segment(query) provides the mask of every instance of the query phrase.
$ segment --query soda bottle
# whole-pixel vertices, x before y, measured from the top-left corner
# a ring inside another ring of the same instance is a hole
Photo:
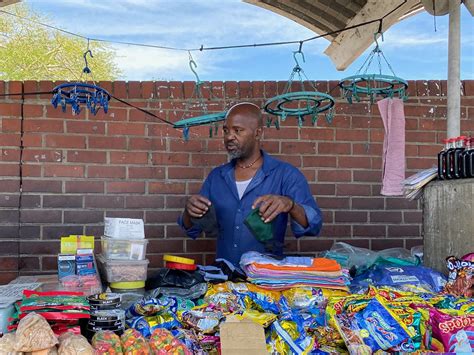
[[[446,153],[447,151],[450,147],[449,143],[449,139],[443,139],[442,141],[444,146],[442,151],[438,153],[438,179],[443,180],[445,179],[447,164],[446,160],[447,158]]]
[[[446,162],[445,179],[453,179],[454,177],[454,156],[453,154],[455,149],[455,143],[456,139],[451,137],[448,141],[449,147],[447,151],[446,152]]]
[[[466,173],[467,177],[472,178],[474,178],[474,137],[470,137],[470,149],[468,150],[467,151],[465,159],[466,161]]]
[[[472,138],[470,137],[464,139],[465,145],[465,150],[462,152],[461,157],[461,176],[462,178],[466,178],[471,177],[472,173],[473,173],[472,168],[472,162],[470,166],[470,164],[469,157],[471,153],[472,148],[471,143]]]
[[[461,156],[465,149],[464,143],[465,143],[466,136],[460,136],[456,138],[455,143],[455,149],[453,153],[453,176],[456,180],[457,179],[461,178],[461,167],[462,163]]]

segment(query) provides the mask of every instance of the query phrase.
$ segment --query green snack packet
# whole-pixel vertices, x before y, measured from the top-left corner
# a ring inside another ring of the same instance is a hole
[[[250,230],[258,241],[263,243],[269,241],[273,239],[272,227],[272,223],[265,223],[261,218],[259,214],[259,209],[255,207],[247,217],[244,222],[245,224]]]

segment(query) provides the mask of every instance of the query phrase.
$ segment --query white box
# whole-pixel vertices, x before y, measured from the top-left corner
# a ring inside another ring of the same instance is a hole
[[[107,218],[107,216],[104,220],[104,235],[108,237],[119,239],[145,239],[144,228],[144,223],[142,219],[118,218]]]
[[[146,255],[146,248],[148,243],[148,239],[133,239],[135,240],[113,238],[102,236],[101,239],[102,254],[104,255],[106,259],[117,260],[144,260]]]

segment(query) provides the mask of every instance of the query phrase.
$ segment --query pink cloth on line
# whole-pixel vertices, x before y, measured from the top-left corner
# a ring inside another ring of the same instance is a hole
[[[377,103],[383,122],[385,130],[385,135],[383,144],[382,167],[382,185],[381,194],[389,196],[398,196],[403,194],[403,188],[402,184],[405,177],[405,124],[404,105],[402,100],[397,98],[385,98]]]

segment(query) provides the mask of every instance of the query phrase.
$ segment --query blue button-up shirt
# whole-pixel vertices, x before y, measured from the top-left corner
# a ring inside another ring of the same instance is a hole
[[[296,168],[290,164],[273,158],[263,151],[263,164],[251,181],[241,199],[239,199],[234,172],[235,160],[213,169],[205,181],[199,194],[209,199],[215,208],[218,226],[217,249],[217,258],[224,258],[231,261],[234,265],[238,265],[242,254],[248,251],[269,252],[279,255],[283,253],[284,240],[288,221],[288,213],[281,213],[272,221],[273,238],[271,250],[267,250],[268,246],[258,241],[244,223],[246,218],[252,210],[252,204],[258,197],[269,194],[287,196],[292,199],[305,210],[308,226],[304,228],[292,219],[291,228],[296,238],[305,235],[318,235],[322,226],[322,219],[321,212],[314,199],[304,175]],[[201,227],[195,226],[185,229],[181,216],[177,222],[185,231],[190,238],[197,238],[202,232]]]

